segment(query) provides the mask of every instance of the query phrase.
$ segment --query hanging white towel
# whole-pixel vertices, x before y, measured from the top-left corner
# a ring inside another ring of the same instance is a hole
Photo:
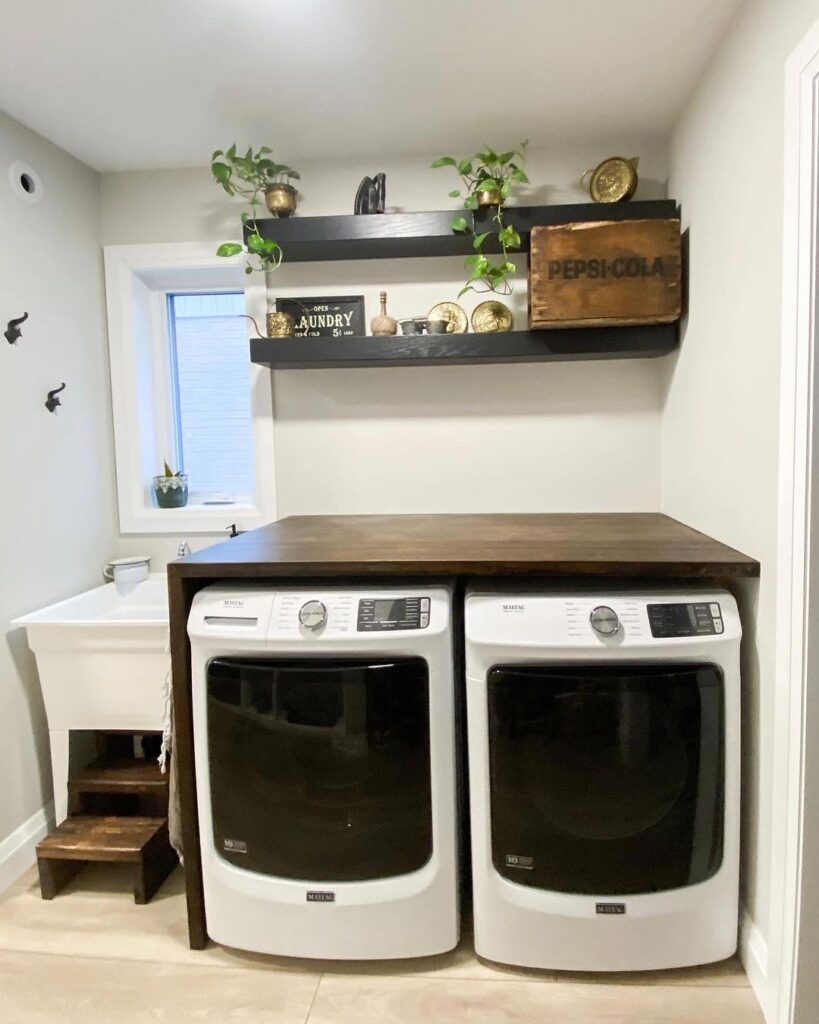
[[[174,724],[173,699],[173,679],[170,660],[166,675],[163,694],[164,698],[163,725],[162,742],[158,761],[162,774],[169,772],[168,828],[170,842],[180,860],[184,864],[181,823],[181,808],[179,798],[178,782],[176,758],[173,754]],[[166,645],[166,652],[170,657],[170,635]]]

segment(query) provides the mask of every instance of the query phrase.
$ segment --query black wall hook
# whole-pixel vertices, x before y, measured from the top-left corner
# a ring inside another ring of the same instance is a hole
[[[14,344],[22,335],[20,327],[28,318],[29,314],[25,311],[22,316],[18,318],[10,320],[7,325],[4,335],[9,344]]]
[[[66,386],[65,381],[57,388],[48,392],[47,400],[44,404],[48,411],[53,413],[62,404],[58,394],[64,390]]]

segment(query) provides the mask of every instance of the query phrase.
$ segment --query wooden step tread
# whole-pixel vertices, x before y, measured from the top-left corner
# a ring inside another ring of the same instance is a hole
[[[157,793],[168,789],[168,775],[161,773],[159,766],[154,760],[99,758],[86,767],[74,773],[69,780],[69,791],[75,793]]]
[[[120,817],[70,816],[37,846],[38,858],[98,861],[135,861],[140,859],[146,847],[158,836],[167,832],[167,819],[154,817]]]

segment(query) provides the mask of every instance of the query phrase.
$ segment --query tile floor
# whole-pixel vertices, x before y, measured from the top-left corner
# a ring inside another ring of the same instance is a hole
[[[194,953],[187,946],[182,871],[178,869],[146,907],[136,907],[128,890],[128,879],[119,866],[91,865],[52,902],[41,901],[33,869],[0,898],[0,1020],[5,1024],[198,1024],[422,1024],[716,1024],[763,1024],[763,1019],[740,965],[734,960],[703,969],[663,972],[646,975],[591,976],[503,969],[479,962],[465,940],[452,954],[415,961],[354,963],[310,962],[246,954],[217,947]]]

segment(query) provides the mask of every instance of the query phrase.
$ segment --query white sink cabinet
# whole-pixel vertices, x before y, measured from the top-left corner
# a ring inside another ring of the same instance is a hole
[[[167,583],[164,574],[153,574],[140,583],[122,586],[110,583],[14,620],[10,625],[26,628],[30,648],[35,654],[49,727],[56,824],[66,818],[71,731],[111,730],[156,731],[163,729],[165,680],[169,668]]]

